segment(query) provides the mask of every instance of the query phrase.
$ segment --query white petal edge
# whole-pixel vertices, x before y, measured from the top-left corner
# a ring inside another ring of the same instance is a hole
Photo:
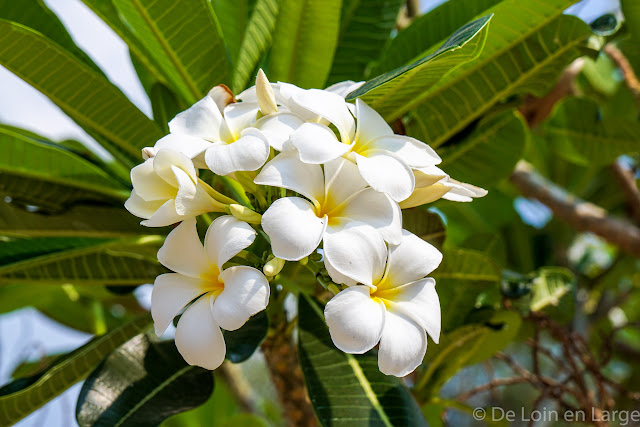
[[[427,339],[425,331],[413,321],[402,314],[387,310],[386,315],[384,328],[381,335],[378,356],[378,363],[380,371],[387,375],[393,375],[397,377],[403,377],[414,371],[421,363],[426,353],[427,345]]]
[[[199,278],[207,274],[211,269],[202,244],[197,233],[195,218],[190,218],[185,220],[169,233],[164,243],[158,252],[157,257],[159,262],[166,267],[180,274],[194,278]]]
[[[139,197],[145,201],[166,200],[175,196],[176,190],[175,186],[168,183],[155,172],[153,159],[149,159],[131,169],[130,175],[133,187]]]
[[[171,133],[156,142],[154,146],[156,152],[162,149],[167,149],[181,153],[191,159],[194,159],[206,151],[213,143],[201,138],[183,134]]]
[[[441,159],[433,149],[426,144],[420,141],[410,137],[401,135],[389,135],[373,139],[365,148],[365,150],[378,150],[384,151],[392,153],[411,168],[424,168],[441,163]],[[367,155],[364,151],[362,155]]]
[[[393,130],[379,114],[365,103],[365,102],[358,98],[355,103],[357,123],[356,134],[355,138],[356,142],[356,147],[360,147],[367,144],[376,138],[388,135],[393,135]]]
[[[256,236],[256,232],[249,224],[230,215],[225,215],[217,218],[212,222],[207,231],[204,244],[207,257],[210,263],[216,265],[221,272],[222,267],[227,261],[252,244]]]
[[[425,277],[439,266],[443,258],[441,252],[432,245],[406,230],[402,230],[402,239],[399,245],[390,247],[385,281],[388,287],[398,287]]]
[[[305,122],[297,116],[290,113],[278,113],[263,117],[255,123],[255,127],[261,130],[267,139],[271,147],[279,151],[283,151],[285,143],[289,140],[291,134]]]
[[[371,226],[378,231],[385,241],[391,244],[399,244],[402,237],[402,216],[400,208],[397,203],[390,198],[387,194],[378,192],[371,188],[366,188],[348,198],[341,206],[340,221],[342,224],[346,225],[348,221],[355,221],[362,222]]]
[[[211,302],[212,296],[205,294],[185,310],[178,323],[175,335],[175,341],[177,348],[187,363],[205,368],[213,371],[220,366],[225,359],[226,347],[220,326],[214,320],[211,309]]]
[[[224,283],[224,289],[214,302],[212,311],[214,318],[223,329],[233,331],[243,326],[251,316],[265,309],[268,303],[270,291],[269,284],[266,278],[261,272],[254,268],[246,266],[234,266],[223,271],[219,277]]]
[[[266,234],[270,237],[273,254],[277,257],[289,261],[297,261],[309,255],[318,247],[325,231],[327,220],[326,216],[322,218],[316,216],[313,205],[308,201],[298,197],[288,197],[276,200],[262,216],[262,227]]]
[[[329,92],[317,89],[311,89],[298,92],[293,95],[292,100],[296,105],[312,112],[334,124],[340,133],[341,141],[346,144],[350,144],[353,140],[355,135],[355,120],[348,108],[344,98],[334,93]]]
[[[441,309],[438,296],[436,290],[434,278],[427,278],[396,288],[398,292],[394,294],[393,301],[389,303],[391,312],[392,311],[401,313],[410,318],[415,322],[429,334],[435,343],[438,343],[441,330]]]
[[[383,151],[379,150],[371,150],[366,153],[368,157],[358,154],[356,154],[358,168],[363,179],[376,191],[387,193],[393,199],[398,202],[402,201],[410,196],[414,190],[415,182],[413,173],[409,167],[398,158]]]
[[[214,98],[215,92],[220,89],[213,88],[209,94],[188,109],[178,114],[169,123],[169,128],[171,133],[187,135],[198,137],[212,142],[222,140],[229,133],[221,111]]]
[[[259,169],[266,161],[269,155],[269,144],[265,136],[258,129],[248,128],[243,131],[240,138],[236,141],[229,144],[217,144],[207,149],[205,153],[205,161],[210,170],[216,174],[223,176],[238,171],[251,171]]]
[[[279,154],[269,161],[265,165],[254,180],[255,184],[273,186],[292,190],[305,196],[312,200],[316,204],[321,204],[324,200],[324,176],[321,166],[306,164],[299,160],[297,150],[291,150]]]
[[[351,150],[351,145],[347,143],[343,143],[339,141],[329,127],[318,123],[304,123],[290,135],[291,144],[298,149],[300,158],[304,163],[317,164],[322,164],[339,158]]]
[[[328,225],[323,241],[323,248],[325,258],[337,272],[365,285],[373,286],[381,279],[384,273],[387,255],[387,248],[383,239],[371,226],[361,223],[353,222],[340,230],[334,230]]]
[[[151,312],[154,323],[156,336],[161,336],[179,312],[190,302],[207,291],[206,287],[207,283],[203,280],[189,277],[176,273],[167,273],[157,277],[154,283],[151,298]]]
[[[347,288],[336,295],[326,304],[324,312],[327,325],[334,345],[343,352],[354,354],[362,354],[370,350],[379,342],[385,323],[385,308],[383,303],[374,301],[370,296],[370,288],[362,285]]]

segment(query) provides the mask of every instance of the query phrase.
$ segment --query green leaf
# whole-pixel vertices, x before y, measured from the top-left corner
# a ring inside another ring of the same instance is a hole
[[[640,40],[640,3],[634,0],[621,0],[621,5],[623,14],[628,28],[632,35],[636,40]]]
[[[374,60],[380,56],[380,51],[388,40],[395,25],[400,10],[404,3],[402,0],[375,0],[371,1],[355,0],[343,0],[342,11],[338,41],[333,63],[327,84],[350,80],[360,81],[364,78],[366,68]]]
[[[80,426],[108,426],[133,425],[155,426],[171,416],[198,407],[208,400],[213,391],[214,385],[212,373],[205,369],[188,365],[177,350],[174,342],[152,342],[144,333],[135,337],[110,354],[88,377],[81,390],[76,409],[76,418]]]
[[[237,61],[234,65],[232,84],[232,89],[236,94],[247,87],[257,68],[271,44],[272,35],[275,27],[279,9],[279,4],[277,0],[257,0],[254,8],[246,27],[238,55]]]
[[[54,211],[79,201],[99,201],[121,204],[128,196],[129,190],[109,176],[95,165],[56,145],[43,142],[0,126],[0,194],[10,197],[16,201],[33,205],[45,210]]]
[[[128,46],[135,66],[137,62],[159,82],[166,83],[166,79],[157,63],[146,53],[144,45],[140,41],[129,26],[121,20],[118,10],[115,7],[112,0],[82,0],[84,4],[88,7],[114,31]],[[136,71],[140,74],[137,66]]]
[[[270,80],[288,82],[304,88],[324,88],[332,63],[337,43],[339,28],[342,0],[283,0],[280,9],[272,46],[268,69]]]
[[[236,64],[240,49],[248,24],[256,0],[234,0],[233,2],[226,0],[211,0],[211,3],[219,22],[224,23],[221,27],[224,41],[232,64]]]
[[[483,323],[468,324],[442,335],[438,345],[431,346],[427,352],[424,363],[425,368],[424,372],[416,384],[415,388],[419,395],[426,400],[437,395],[441,387],[452,377],[464,367],[482,362],[504,348],[516,337],[522,321],[518,313],[511,311],[498,311]]]
[[[392,121],[421,103],[431,87],[453,70],[463,64],[476,58],[482,50],[489,31],[489,22],[493,16],[489,15],[474,21],[464,26],[457,31],[435,52],[417,61],[374,78],[370,80],[347,96],[347,100],[361,98],[365,101],[388,121]]]
[[[255,351],[266,337],[269,329],[269,320],[265,310],[249,318],[249,320],[239,329],[234,331],[223,330],[226,347],[226,358],[233,363],[240,363],[252,356]]]
[[[55,14],[40,0],[25,0],[18,2],[10,0],[0,0],[0,18],[18,23],[35,30],[54,41],[87,65],[99,73],[103,74],[102,70],[92,61],[86,53],[77,46],[63,25]]]
[[[562,157],[578,164],[587,165],[605,165],[611,163],[619,156],[623,154],[631,154],[640,152],[640,146],[638,136],[640,132],[640,122],[624,119],[620,119],[613,117],[601,118],[597,104],[591,100],[572,97],[567,98],[557,105],[551,117],[543,126],[543,134],[549,147]]]
[[[558,16],[573,0],[534,0],[524,9],[521,1],[506,0],[491,9],[495,14],[488,37],[481,55],[475,60],[461,66],[442,79],[418,100],[405,107],[405,111],[411,111],[406,127],[408,134],[437,147],[487,112],[498,102],[514,94],[532,93],[539,96],[544,95],[555,82],[564,68],[581,53],[578,47],[590,33],[589,26],[574,16]]]
[[[157,82],[152,84],[149,95],[152,107],[154,120],[160,128],[162,128],[164,133],[169,133],[168,123],[180,112],[186,109],[188,107],[182,104],[175,94],[163,84]]]
[[[20,379],[1,388],[0,389],[0,424],[8,426],[17,422],[63,392],[75,383],[84,379],[105,356],[134,336],[148,329],[151,325],[150,315],[145,315],[137,319],[89,342],[61,359],[46,371],[33,377]]]
[[[473,281],[498,282],[501,277],[499,268],[481,252],[468,249],[450,249],[445,251],[443,261],[439,267],[432,273],[433,277],[437,279],[449,279]]]
[[[21,25],[0,19],[0,63],[5,67],[47,96],[75,121],[81,126],[94,131],[113,143],[132,158],[139,159],[141,147],[153,145],[162,135],[154,123],[132,104],[119,89],[112,84],[103,76],[76,58],[58,45],[37,32]],[[38,60],[36,65],[34,58]]]
[[[201,98],[215,85],[228,82],[229,74],[227,57],[218,22],[208,0],[185,0],[178,2],[170,0],[112,0],[124,20],[131,26],[147,53],[162,70],[172,88],[177,90],[190,105]]]
[[[440,166],[455,179],[483,187],[491,186],[508,177],[523,154],[529,134],[527,124],[521,115],[515,110],[509,110],[502,113],[491,116],[481,121],[471,134],[461,142],[453,146],[448,146],[439,152],[444,161]]]
[[[156,260],[156,252],[163,240],[163,236],[144,236],[135,238],[122,239],[76,238],[46,238],[18,239],[4,242],[0,247],[0,283],[46,284],[59,285],[65,284],[78,285],[138,285],[146,283],[152,283],[159,274],[167,272]]]
[[[384,375],[379,371],[375,352],[370,352],[364,355],[354,355],[343,353],[334,346],[325,323],[322,308],[317,302],[301,297],[299,301],[299,357],[310,398],[321,424],[327,426],[347,426],[351,427],[379,425],[384,426],[427,426],[418,406],[409,392],[396,377]]]
[[[410,26],[398,33],[386,46],[369,75],[379,75],[412,62],[414,62],[427,55],[435,46],[440,44],[459,28],[476,18],[492,13],[487,9],[504,0],[448,0],[429,12],[415,19]]]
[[[87,205],[76,205],[58,214],[48,214],[37,212],[31,212],[13,203],[0,203],[0,235],[18,237],[105,237],[118,238],[154,234],[160,234],[164,232],[161,228],[156,229],[140,226],[140,219],[133,216],[122,207]]]
[[[441,218],[438,214],[420,208],[402,209],[402,227],[407,230],[428,242],[436,246],[441,247],[444,242],[446,231],[445,225]]]

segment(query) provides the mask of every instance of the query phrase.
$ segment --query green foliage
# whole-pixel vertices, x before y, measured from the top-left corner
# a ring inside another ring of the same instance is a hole
[[[602,118],[596,103],[587,99],[575,98],[566,98],[555,109],[552,117],[545,122],[543,130],[546,141],[554,152],[573,162],[585,165],[600,165],[609,164],[622,154],[640,152],[640,145],[637,140],[640,133],[640,123],[636,120],[612,117]]]
[[[0,283],[17,283],[28,284],[33,283],[85,285],[139,285],[145,283],[152,283],[157,275],[167,272],[156,260],[155,253],[164,239],[160,236],[143,236],[145,237],[111,239],[97,238],[65,238],[59,237],[24,239],[18,239],[4,242],[0,248]]]
[[[273,38],[272,54],[269,59],[268,70],[268,75],[271,80],[289,82],[304,88],[323,88],[328,77],[337,43],[337,38],[339,31],[339,20],[342,0],[283,0],[280,8],[280,12]]]
[[[134,158],[139,158],[139,148],[151,145],[162,135],[159,129],[123,95],[121,91],[109,82],[104,76],[82,62],[60,46],[36,31],[15,23],[0,19],[0,44],[3,48],[0,52],[0,63],[5,67],[45,94],[67,114],[80,125],[102,136],[117,146],[120,151]],[[33,66],[32,60],[35,56],[45,64],[56,64],[56,67],[42,66]]]
[[[20,420],[52,399],[77,382],[85,378],[97,364],[105,358],[110,352],[124,343],[134,336],[142,332],[151,326],[151,318],[146,315],[131,322],[100,337],[95,338],[83,346],[63,357],[51,367],[44,372],[32,377],[20,379],[0,388],[0,422],[4,425],[10,425]]]
[[[425,93],[439,81],[450,72],[464,63],[475,59],[481,52],[488,34],[490,15],[472,22],[458,30],[435,52],[413,63],[389,72],[368,81],[359,88],[347,96],[347,100],[361,98],[365,101],[389,122],[410,110],[414,106],[420,103]]]
[[[204,96],[213,85],[229,82],[229,66],[219,25],[208,0],[186,0],[178,2],[167,0],[156,1],[144,0],[112,0],[119,13],[135,32],[146,52],[159,66],[166,78],[188,103],[192,103]]]
[[[76,408],[76,418],[80,426],[157,425],[172,415],[200,406],[207,401],[214,388],[213,376],[210,371],[187,364],[177,350],[173,342],[154,343],[144,333],[128,341],[109,355],[89,376],[83,385]]]
[[[5,128],[0,128],[0,193],[11,198],[16,202],[33,205],[46,211],[58,211],[68,205],[82,201],[100,201],[121,204],[128,195],[129,191],[97,166],[60,147],[17,133]]]
[[[513,170],[515,165],[521,158],[529,135],[526,123],[520,114],[512,109],[486,118],[480,122],[470,135],[459,143],[442,149],[443,162],[440,166],[448,173],[462,181],[469,182],[482,187],[489,187],[508,177]]]
[[[256,0],[255,6],[248,22],[240,48],[237,61],[234,65],[234,70],[232,84],[232,89],[236,94],[249,85],[250,77],[253,76],[267,49],[270,47],[272,36],[279,10],[279,4],[277,0]]]
[[[368,65],[380,56],[380,50],[389,39],[391,32],[395,25],[399,11],[404,2],[400,0],[377,0],[373,1],[355,0],[343,0],[338,43],[327,85],[348,80],[358,81],[363,79]]]
[[[302,297],[299,301],[299,356],[307,387],[311,401],[322,424],[333,426],[361,426],[378,425],[390,427],[394,425],[417,426],[427,426],[420,410],[408,391],[397,378],[386,376],[378,370],[376,355],[372,352],[364,355],[352,355],[344,353],[334,346],[325,323],[321,306],[315,301]]]
[[[240,363],[248,359],[255,351],[266,337],[269,329],[269,322],[267,314],[263,311],[251,317],[240,329],[233,331],[223,331],[224,336],[227,349],[226,354],[226,358],[233,363]]]

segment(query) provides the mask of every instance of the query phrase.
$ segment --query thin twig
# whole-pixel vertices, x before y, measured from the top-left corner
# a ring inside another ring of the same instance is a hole
[[[615,162],[612,166],[612,170],[622,187],[628,205],[630,216],[637,225],[640,225],[640,191],[637,186],[634,171],[626,168],[619,162]]]
[[[635,97],[640,107],[640,83],[629,61],[622,52],[622,51],[612,44],[606,44],[603,50],[618,66],[622,72],[625,83]]]

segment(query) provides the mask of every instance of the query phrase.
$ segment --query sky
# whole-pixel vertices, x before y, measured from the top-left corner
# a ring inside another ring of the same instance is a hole
[[[135,105],[148,115],[152,114],[150,104],[136,76],[125,44],[79,0],[43,0],[58,15],[76,42],[105,72],[109,79],[121,89]],[[7,382],[11,372],[20,361],[27,359],[35,359],[42,355],[69,351],[85,343],[91,336],[61,326],[32,309],[25,309],[0,316],[0,384]],[[0,66],[0,122],[24,128],[54,140],[73,139],[92,144],[92,139],[43,95]],[[40,426],[55,427],[75,426],[75,403],[80,387],[79,383],[58,398],[16,425],[23,427]],[[570,9],[588,22],[605,12],[619,7],[619,0],[586,0]],[[429,10],[445,0],[422,0],[422,10]]]

